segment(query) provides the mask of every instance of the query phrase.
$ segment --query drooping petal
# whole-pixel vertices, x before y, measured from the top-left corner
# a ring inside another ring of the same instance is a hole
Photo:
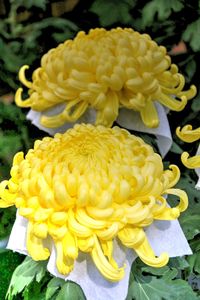
[[[154,105],[152,101],[148,101],[145,106],[141,111],[141,117],[145,125],[149,127],[154,128],[158,126],[159,122],[158,114]]]
[[[197,155],[193,157],[189,157],[189,153],[185,152],[183,152],[181,156],[182,163],[188,168],[191,169],[199,168],[200,166],[200,155]]]
[[[186,125],[181,129],[179,126],[176,130],[176,133],[179,138],[184,141],[190,143],[194,142],[200,139],[200,127],[193,130],[192,126],[190,125]]]

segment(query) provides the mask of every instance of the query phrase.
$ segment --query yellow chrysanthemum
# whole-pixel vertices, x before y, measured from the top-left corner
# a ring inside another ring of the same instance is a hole
[[[197,141],[200,139],[200,127],[196,129],[193,130],[192,126],[190,125],[185,125],[182,129],[182,131],[179,126],[176,130],[176,133],[179,138],[184,141],[190,143]],[[200,155],[197,155],[189,158],[189,154],[187,152],[183,152],[181,156],[181,160],[182,162],[186,167],[191,169],[200,168]]]
[[[98,269],[104,277],[111,281],[118,281],[124,277],[124,268],[118,266],[113,257],[113,239],[118,238],[125,247],[133,248],[142,261],[151,266],[160,267],[168,262],[168,253],[163,253],[160,257],[156,257],[146,237],[144,228],[148,226],[155,220],[172,220],[177,218],[187,207],[188,202],[186,193],[181,190],[172,188],[180,177],[178,166],[172,165],[169,170],[164,171],[161,157],[148,145],[140,138],[131,135],[128,131],[115,127],[111,129],[99,126],[86,125],[82,124],[74,127],[63,134],[56,134],[54,138],[49,137],[36,141],[33,149],[29,150],[24,159],[23,153],[19,152],[14,158],[11,170],[11,179],[0,184],[0,207],[15,205],[19,210],[19,214],[28,219],[27,239],[26,243],[28,252],[34,260],[45,260],[50,256],[50,250],[44,247],[45,241],[49,235],[57,248],[57,268],[61,274],[67,274],[72,271],[76,259],[80,251],[89,253]],[[164,195],[170,194],[180,197],[180,204],[174,208],[168,207]]]
[[[81,117],[88,108],[93,108],[96,112],[96,125],[102,125],[111,127],[118,115],[118,111],[120,107],[125,107],[139,112],[145,125],[149,127],[157,127],[159,124],[159,118],[153,101],[158,101],[165,106],[176,111],[181,111],[186,105],[188,100],[195,96],[197,90],[193,84],[188,91],[183,91],[185,80],[183,76],[178,73],[178,68],[175,64],[171,64],[171,59],[166,53],[165,47],[159,46],[146,34],[140,34],[132,29],[125,29],[119,28],[108,31],[102,28],[90,30],[88,34],[80,31],[74,40],[68,40],[43,56],[41,62],[41,67],[35,70],[32,77],[33,82],[27,81],[24,74],[28,66],[23,66],[18,74],[21,81],[29,90],[29,98],[23,101],[21,97],[22,92],[22,88],[18,89],[15,98],[17,105],[23,107],[30,107],[34,110],[42,112],[59,104],[65,104],[63,111],[59,114],[55,116],[42,116],[41,120],[41,124],[46,127],[52,128],[61,126],[66,122],[74,122]]]

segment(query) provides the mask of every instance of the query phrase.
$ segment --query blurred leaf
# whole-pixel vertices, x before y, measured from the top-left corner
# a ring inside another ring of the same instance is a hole
[[[32,29],[37,30],[46,29],[44,28],[52,27],[56,29],[62,29],[63,31],[67,29],[72,29],[70,30],[76,31],[78,30],[78,26],[74,23],[69,20],[63,18],[55,17],[48,17],[50,18],[43,19],[43,20],[39,22],[35,22],[35,23],[29,25],[29,27],[32,31]]]
[[[3,61],[4,65],[4,69],[5,67],[7,71],[11,72],[15,72],[17,71],[21,63],[22,65],[22,61],[21,57],[17,57],[15,53],[16,50],[16,52],[20,50],[21,44],[18,42],[14,42],[16,41],[9,43],[5,43],[0,37],[0,61]]]
[[[172,146],[170,150],[172,152],[178,154],[182,154],[183,150],[177,143],[173,141]]]
[[[195,60],[192,60],[188,62],[185,69],[185,72],[188,78],[188,81],[192,81],[191,80],[195,73],[197,68],[197,65]]]
[[[2,180],[9,177],[10,171],[11,166],[14,155],[19,151],[26,151],[30,146],[32,138],[29,135],[29,131],[27,127],[28,123],[25,118],[25,114],[22,113],[21,109],[13,104],[8,104],[2,103],[0,98],[0,180]],[[9,233],[13,218],[13,214],[11,214],[12,218],[10,218],[10,224],[9,229],[5,228],[5,232]],[[6,215],[7,210],[10,211],[9,209],[3,211]],[[3,233],[3,227],[0,234],[1,236]],[[1,215],[2,219],[3,217],[2,213]],[[2,101],[4,101],[3,97]]]
[[[197,95],[192,101],[192,106],[191,107],[193,111],[198,112],[200,111],[200,93],[199,91]]]
[[[14,133],[7,136],[2,134],[0,129],[0,158],[2,159],[6,157],[7,157],[11,160],[14,155],[14,154],[20,150],[21,150],[21,136]]]
[[[47,28],[50,33],[49,37],[50,41],[54,40],[58,42],[61,42],[74,36],[74,35],[79,29],[77,25],[73,22],[69,20],[63,18],[55,17],[51,17],[45,18],[37,22],[31,22],[26,25],[23,25],[15,22],[10,25],[10,29],[5,26],[5,21],[0,23],[0,30],[2,26],[3,37],[0,36],[0,68],[5,72],[0,71],[0,78],[15,90],[17,88],[16,79],[16,75],[18,71],[22,65],[27,64],[31,65],[41,54],[41,43],[42,37],[46,34]],[[18,6],[22,5],[32,7],[33,3],[31,2],[36,2],[37,6],[40,4],[41,8],[45,1],[41,1],[22,1],[16,4]],[[9,74],[6,74],[5,71],[10,72]]]
[[[197,291],[198,295],[200,294],[199,292],[200,290],[200,276],[195,274],[192,274],[192,272],[188,279],[189,284],[190,284],[193,289],[193,290]]]
[[[10,207],[5,209],[0,209],[0,240],[6,237],[10,234],[12,227],[13,224],[16,216],[16,208],[14,207]]]
[[[43,9],[44,11],[48,2],[48,0],[17,0],[17,5],[19,6],[17,7],[22,6],[28,9],[29,9],[33,7],[37,7]]]
[[[148,26],[150,26],[153,22],[155,18],[156,14],[158,16],[158,20],[162,21],[167,19],[173,11],[175,12],[179,12],[184,6],[182,2],[182,0],[167,0],[169,1],[163,0],[152,0],[146,4],[142,10],[142,14],[143,24],[145,27]]]
[[[117,3],[117,6],[115,0],[109,0],[111,1],[103,0],[95,0],[90,8],[90,11],[97,14],[99,17],[100,22],[102,26],[109,26],[115,23],[119,22],[125,24],[131,21],[132,19],[132,15],[131,17],[130,10],[135,7],[136,1],[134,0],[123,0]]]
[[[183,33],[182,37],[184,41],[189,42],[190,45],[192,49],[196,52],[200,50],[200,38],[199,40],[200,32],[200,19],[197,20],[188,25],[186,29]]]

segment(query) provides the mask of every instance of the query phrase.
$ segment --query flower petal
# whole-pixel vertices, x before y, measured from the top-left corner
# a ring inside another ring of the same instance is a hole
[[[159,123],[159,120],[157,111],[155,106],[153,102],[151,101],[147,101],[145,106],[141,111],[141,117],[144,123],[147,127],[154,128],[158,127]]]

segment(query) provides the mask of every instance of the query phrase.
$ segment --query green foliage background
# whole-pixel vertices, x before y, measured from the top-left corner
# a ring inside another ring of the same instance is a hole
[[[180,155],[184,149],[194,156],[199,143],[186,144],[177,139],[174,131],[178,125],[182,126],[189,123],[196,127],[200,126],[200,119],[199,114],[200,108],[199,77],[198,70],[200,62],[200,1],[167,0],[97,0],[89,1],[77,0],[59,1],[37,0],[12,0],[6,1],[0,0],[0,158],[0,180],[8,178],[13,156],[17,151],[26,151],[32,146],[35,139],[45,135],[30,124],[25,118],[26,110],[22,110],[9,100],[19,85],[17,74],[20,67],[25,64],[31,65],[29,76],[39,64],[41,56],[50,49],[66,39],[73,38],[79,30],[87,31],[91,28],[104,27],[108,29],[119,26],[124,27],[130,27],[142,33],[147,33],[159,44],[164,45],[172,56],[172,61],[178,65],[180,70],[186,78],[186,86],[192,83],[198,87],[197,97],[189,103],[184,111],[178,113],[170,112],[169,119],[174,141],[171,150],[165,159],[163,164],[175,163],[180,167],[182,176],[178,186],[187,191],[189,198],[189,209],[180,217],[180,222],[194,254],[187,257],[170,259],[169,265],[158,270],[144,265],[138,260],[133,264],[127,300],[174,300],[193,300],[200,299],[200,202],[199,192],[195,188],[197,177],[193,170],[188,170],[180,163]],[[84,299],[81,289],[76,284],[51,277],[46,271],[46,264],[33,262],[30,258],[26,258],[22,265],[17,268],[12,277],[8,293],[8,300],[21,299],[30,300],[39,299],[43,300]],[[2,250],[0,254],[0,287],[0,299],[4,299],[11,275],[16,266],[23,260],[22,256],[7,250]],[[15,210],[11,208],[6,210],[0,209],[0,239],[8,235],[11,229],[15,216]],[[172,51],[173,47],[183,40],[188,50]],[[145,140],[154,146],[155,142],[151,136],[145,135]],[[9,97],[4,95],[9,93]]]

